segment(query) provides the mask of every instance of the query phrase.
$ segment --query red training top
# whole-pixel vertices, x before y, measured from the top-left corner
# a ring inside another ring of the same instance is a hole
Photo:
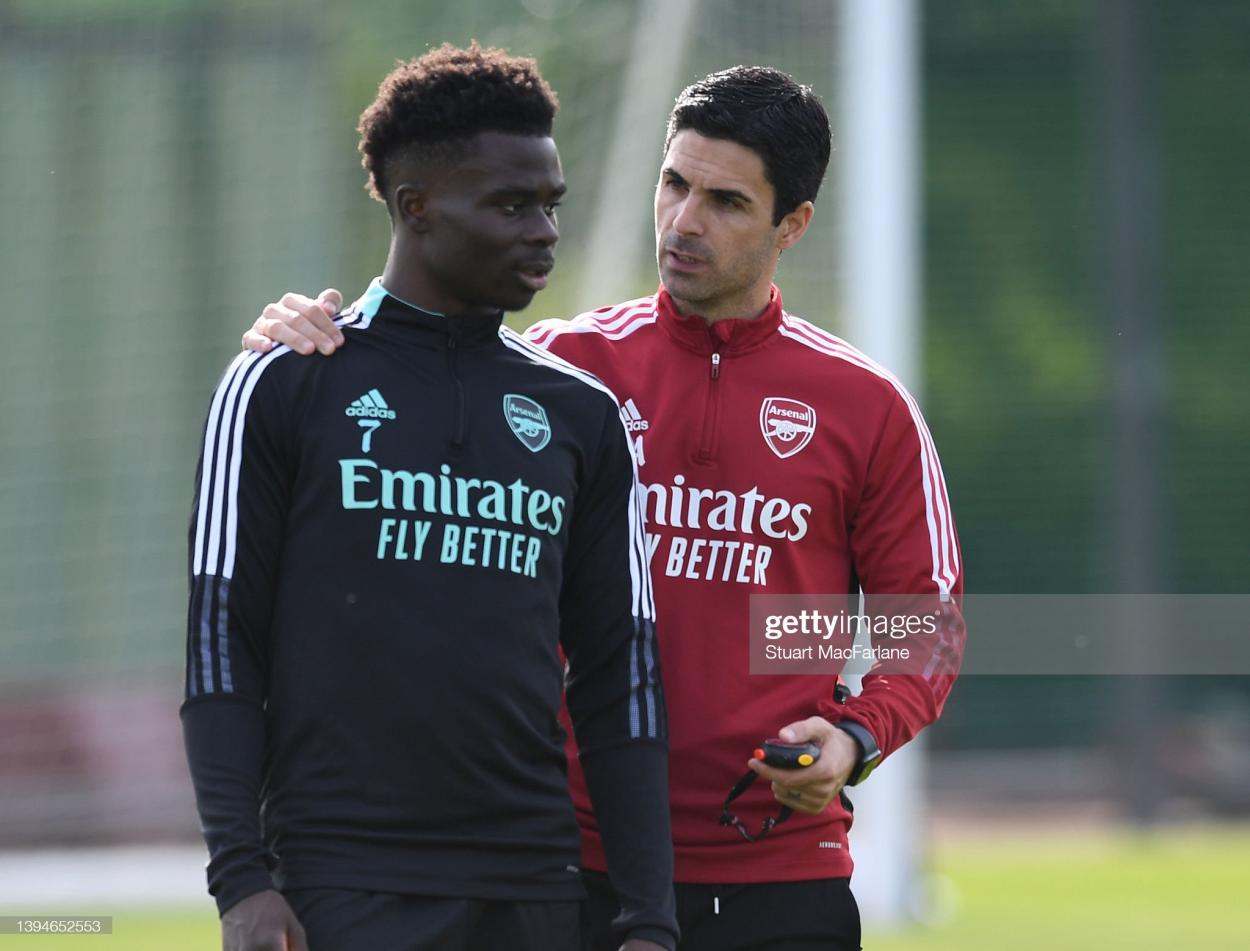
[[[786,724],[814,715],[854,719],[869,729],[886,757],[938,717],[958,671],[965,636],[957,608],[963,585],[958,541],[938,456],[916,402],[894,377],[843,340],[785,311],[776,286],[769,307],[757,318],[716,321],[677,314],[667,291],[565,320],[542,320],[525,334],[530,341],[599,376],[621,401],[643,486],[661,665],[670,723],[670,782],[676,873],[679,882],[762,882],[850,876],[852,865],[846,842],[852,818],[837,801],[816,817],[798,813],[755,844],[718,823],[722,802],[756,747]],[[854,591],[856,583],[867,593],[929,595],[952,617],[913,676],[868,674],[861,694],[838,706],[832,697],[837,675],[750,675],[747,637],[749,600],[752,594],[828,594]],[[583,833],[583,862],[592,870],[606,867],[573,739],[569,739],[570,783]],[[780,808],[767,782],[758,781],[733,807],[752,832]]]

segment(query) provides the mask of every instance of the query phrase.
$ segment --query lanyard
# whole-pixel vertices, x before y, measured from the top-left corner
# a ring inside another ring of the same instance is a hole
[[[748,770],[735,784],[725,800],[719,821],[721,826],[733,826],[747,842],[753,842],[761,840],[776,826],[787,820],[794,812],[789,806],[782,806],[777,815],[768,817],[764,820],[760,831],[757,835],[753,835],[730,808],[732,801],[742,795],[758,777],[754,771]]]

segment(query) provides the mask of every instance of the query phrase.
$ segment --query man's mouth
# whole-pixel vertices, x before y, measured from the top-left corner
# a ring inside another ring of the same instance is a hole
[[[554,268],[554,262],[549,260],[541,260],[523,264],[516,269],[521,281],[534,292],[547,287],[549,273]]]
[[[704,260],[699,257],[683,253],[669,247],[666,251],[669,267],[682,272],[692,272],[701,269],[704,265]]]

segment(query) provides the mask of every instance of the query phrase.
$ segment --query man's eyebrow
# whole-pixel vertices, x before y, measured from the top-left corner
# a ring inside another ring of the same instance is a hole
[[[710,194],[719,199],[728,199],[737,200],[745,204],[750,204],[754,201],[751,197],[744,193],[734,189],[709,189]]]
[[[753,204],[753,199],[747,194],[736,189],[728,188],[712,188],[707,190],[709,194],[718,199],[725,199],[736,200],[746,204]],[[677,184],[688,186],[689,184],[683,176],[669,165],[662,169],[662,175],[667,179]]]
[[[489,194],[490,199],[505,198],[529,199],[544,194],[549,194],[556,198],[563,197],[567,191],[567,186],[563,183],[549,190],[544,188],[527,185],[504,185],[492,190]]]

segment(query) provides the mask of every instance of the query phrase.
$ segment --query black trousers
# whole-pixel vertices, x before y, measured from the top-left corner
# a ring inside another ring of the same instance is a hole
[[[582,901],[531,902],[503,901],[414,896],[332,889],[298,889],[284,894],[307,933],[310,951],[361,951],[368,948],[383,951],[582,951],[580,923],[583,912]]]
[[[678,951],[860,951],[861,930],[858,907],[849,887],[849,878],[788,882],[709,885],[679,882],[675,887],[678,917],[682,935]],[[589,896],[584,915],[589,951],[616,951],[618,946],[611,936],[610,923],[620,909],[606,874],[584,870],[582,877]]]

